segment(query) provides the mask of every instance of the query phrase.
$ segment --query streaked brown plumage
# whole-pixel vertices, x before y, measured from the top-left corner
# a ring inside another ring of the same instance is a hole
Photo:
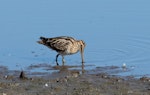
[[[42,44],[53,50],[55,50],[58,54],[56,56],[56,61],[57,65],[59,65],[57,61],[58,56],[61,55],[62,57],[62,62],[64,66],[64,57],[65,55],[69,55],[77,53],[79,51],[80,51],[82,60],[82,65],[84,62],[84,56],[83,56],[85,45],[84,41],[80,40],[75,40],[74,38],[66,36],[59,36],[61,37],[56,37],[50,38],[40,37],[40,41],[37,42],[40,44]]]

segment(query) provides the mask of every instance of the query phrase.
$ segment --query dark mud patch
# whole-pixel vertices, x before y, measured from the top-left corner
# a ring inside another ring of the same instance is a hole
[[[114,75],[115,71],[112,73],[109,71],[117,70],[121,68],[115,66],[105,67],[98,67],[92,70],[88,70],[83,73],[82,73],[80,69],[67,69],[72,67],[67,66],[63,67],[61,66],[56,68],[48,65],[49,67],[47,68],[52,68],[52,70],[57,70],[55,71],[50,73],[46,72],[47,73],[41,72],[29,72],[28,70],[24,71],[22,76],[26,78],[24,79],[20,78],[22,71],[16,71],[8,70],[8,69],[4,67],[0,67],[1,71],[0,72],[0,95],[150,95],[150,78],[145,76],[138,79],[133,76],[130,76],[122,77]],[[41,66],[33,66],[35,68],[39,68]],[[47,65],[40,65],[44,67],[47,67]],[[66,69],[61,69],[64,68]],[[37,75],[40,74],[39,76]]]

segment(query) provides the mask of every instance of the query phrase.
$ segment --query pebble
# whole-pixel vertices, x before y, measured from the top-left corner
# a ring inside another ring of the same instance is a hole
[[[45,87],[48,87],[48,84],[46,82]]]
[[[2,93],[2,95],[8,95],[6,93]]]

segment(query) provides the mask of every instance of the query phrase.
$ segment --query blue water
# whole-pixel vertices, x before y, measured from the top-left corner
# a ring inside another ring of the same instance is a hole
[[[77,39],[81,39],[86,42],[85,57],[86,65],[94,65],[95,67],[104,66],[117,66],[121,67],[123,63],[132,70],[128,72],[121,73],[121,75],[146,75],[150,76],[150,37],[150,0],[127,0],[123,1],[117,0],[61,0],[1,0],[0,3],[0,61],[0,65],[5,66],[13,70],[17,69],[25,68],[32,64],[36,64],[47,63],[55,66],[55,58],[56,52],[52,51],[45,47],[36,43],[40,36],[52,37],[59,36],[71,36]],[[74,55],[65,57],[67,65],[80,65],[81,59],[79,54]],[[93,67],[92,66],[87,68],[89,69]],[[61,61],[61,58],[58,59]]]

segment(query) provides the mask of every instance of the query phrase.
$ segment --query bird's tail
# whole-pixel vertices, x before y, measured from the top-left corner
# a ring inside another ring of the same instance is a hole
[[[41,36],[40,39],[42,40],[46,40],[47,38]]]
[[[36,41],[40,44],[45,44],[47,40],[47,38],[41,36],[40,39],[40,41]]]

